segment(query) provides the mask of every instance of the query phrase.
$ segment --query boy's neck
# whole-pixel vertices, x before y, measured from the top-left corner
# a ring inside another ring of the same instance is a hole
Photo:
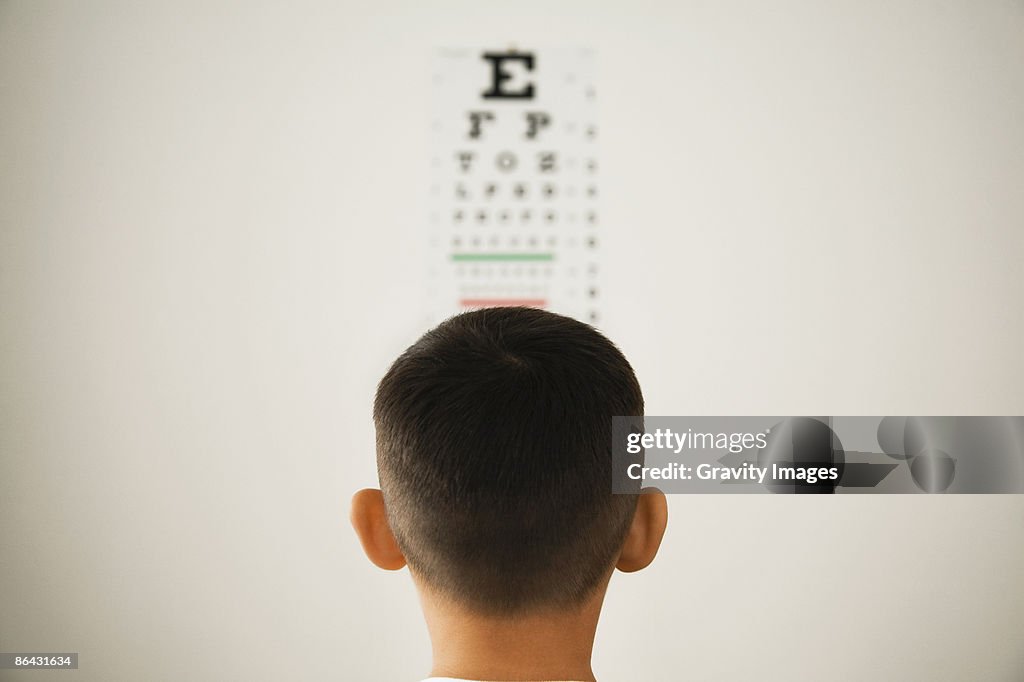
[[[433,649],[433,676],[475,680],[567,680],[589,682],[595,680],[591,667],[592,649],[603,596],[602,591],[580,609],[573,611],[557,611],[511,618],[478,615],[446,602],[442,602],[423,595],[422,602]]]

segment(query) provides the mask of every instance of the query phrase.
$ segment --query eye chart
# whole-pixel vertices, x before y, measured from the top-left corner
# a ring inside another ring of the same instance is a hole
[[[428,292],[432,317],[437,322],[459,312],[484,307],[520,305],[549,309],[593,324],[600,323],[598,245],[599,241],[597,129],[594,53],[586,49],[505,49],[449,49],[436,52],[433,65],[432,158],[429,223]]]

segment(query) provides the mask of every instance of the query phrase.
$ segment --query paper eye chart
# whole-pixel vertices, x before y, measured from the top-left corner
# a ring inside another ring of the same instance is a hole
[[[585,49],[449,49],[436,51],[433,62],[432,153],[429,219],[428,292],[432,317],[437,322],[459,312],[483,307],[521,305],[547,309],[593,324],[600,322],[598,176],[595,68],[593,51]]]

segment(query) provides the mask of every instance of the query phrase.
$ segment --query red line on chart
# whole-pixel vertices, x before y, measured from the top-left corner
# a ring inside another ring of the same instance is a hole
[[[488,307],[511,306],[542,307],[548,305],[545,299],[496,299],[463,298],[459,302],[462,307]]]

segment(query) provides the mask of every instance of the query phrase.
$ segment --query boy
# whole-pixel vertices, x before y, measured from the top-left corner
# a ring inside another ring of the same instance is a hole
[[[612,495],[612,416],[643,414],[643,396],[630,364],[610,341],[585,323],[531,308],[490,308],[457,315],[428,332],[396,360],[379,384],[374,406],[380,489],[361,489],[352,500],[351,521],[368,558],[381,569],[396,570],[408,565],[420,598],[433,647],[433,679],[594,681],[590,655],[601,606],[613,569],[629,572],[645,568],[655,557],[667,523],[667,506],[663,494]]]

